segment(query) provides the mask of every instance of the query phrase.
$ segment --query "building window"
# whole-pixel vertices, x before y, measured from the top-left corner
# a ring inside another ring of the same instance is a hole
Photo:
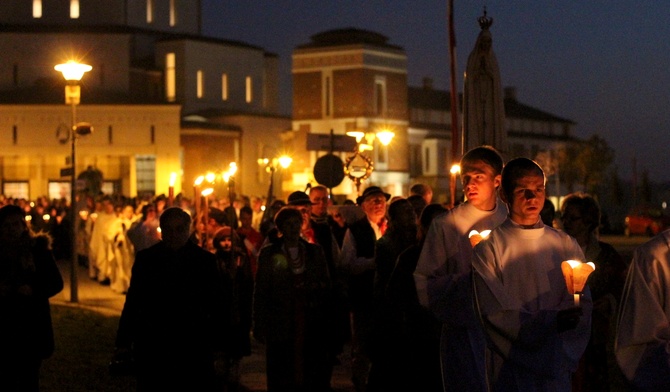
[[[176,73],[175,69],[176,65],[175,53],[167,53],[165,61],[166,65],[165,74],[165,82],[166,98],[168,102],[174,102],[176,99]]]
[[[204,94],[204,75],[202,70],[198,70],[196,74],[196,84],[197,82],[196,90],[196,94],[197,98],[203,98]]]
[[[3,195],[10,198],[16,198],[20,199],[22,198],[28,200],[30,199],[29,188],[29,181],[4,181],[3,184]]]
[[[70,18],[73,19],[78,19],[80,15],[80,7],[79,0],[71,0],[70,3]]]
[[[228,100],[228,76],[225,72],[221,77],[222,98],[223,102]]]
[[[325,93],[325,97],[324,101],[325,105],[325,114],[328,118],[331,114],[331,105],[332,99],[331,101],[332,94],[331,81],[330,77],[326,77],[325,80],[325,87],[324,89]]]
[[[33,18],[41,18],[42,16],[42,0],[33,0],[33,6],[32,8]]]
[[[426,147],[424,150],[424,173],[426,173],[430,172],[431,164],[430,148]]]
[[[70,193],[71,186],[70,181],[48,181],[48,196],[50,200],[57,200],[66,199],[69,203],[71,192]]]
[[[146,7],[147,5],[146,12],[146,19],[147,23],[153,23],[153,15],[154,11],[153,6],[153,0],[147,0]]]
[[[387,113],[387,104],[386,85],[386,81],[385,77],[381,76],[377,76],[375,79],[374,100],[375,98],[375,115],[385,117]]]
[[[247,76],[245,80],[246,82],[246,101],[247,103],[251,103],[253,99],[252,89],[253,87],[252,80],[251,76]]]
[[[176,7],[176,0],[170,0],[169,5],[169,24],[172,28],[173,27],[175,26],[177,22]]]
[[[156,161],[156,157],[153,155],[138,155],[136,158],[136,168],[137,190],[138,196],[143,195],[155,195],[155,181]]]
[[[377,153],[377,164],[386,164],[388,160],[387,158],[388,156],[388,146],[385,146],[381,144],[377,144],[379,145],[376,147]]]
[[[411,145],[409,150],[410,158],[410,177],[417,177],[422,175],[421,166],[422,168],[421,161],[421,145]]]

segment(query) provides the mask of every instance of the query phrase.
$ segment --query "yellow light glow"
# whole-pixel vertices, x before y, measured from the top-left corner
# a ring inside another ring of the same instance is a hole
[[[292,158],[286,155],[285,155],[278,157],[278,161],[281,167],[285,169],[289,167],[290,166],[292,162]]]
[[[370,145],[365,143],[361,143],[360,145],[359,143],[359,151],[362,152],[366,151],[367,150],[373,150],[373,147]]]
[[[349,131],[345,133],[348,136],[353,137],[355,138],[357,143],[361,143],[360,142],[363,138],[365,135],[365,133],[361,131]]]
[[[205,176],[205,180],[210,183],[214,182],[215,178],[216,178],[216,174],[212,172],[207,172]]]
[[[395,135],[394,133],[388,130],[384,130],[382,131],[377,133],[376,135],[382,145],[387,146],[388,146]]]
[[[461,170],[460,165],[456,164],[453,164],[450,169],[450,173],[453,175],[459,174]]]
[[[213,188],[207,188],[203,190],[202,189],[201,195],[205,197],[206,197],[212,194],[214,190]]]
[[[50,220],[51,216],[48,214],[44,214],[43,217],[42,217],[45,222],[47,222]]]
[[[232,175],[228,172],[224,172],[222,175],[225,182],[228,183],[231,176]]]
[[[171,187],[173,187],[175,185],[176,179],[177,174],[174,172],[172,172],[170,176],[169,185]]]
[[[59,64],[54,67],[55,70],[61,72],[66,81],[80,81],[85,73],[92,70],[92,66],[86,64],[82,64],[77,62],[73,60],[71,60],[66,63]]]
[[[231,175],[229,176],[234,176],[237,171],[237,165],[235,162],[231,162],[229,165],[229,168],[228,173]]]
[[[195,186],[200,186],[204,180],[204,176],[200,175],[202,176],[197,177],[194,183]]]
[[[267,158],[259,158],[257,161],[259,165],[267,165],[269,163],[269,159]]]

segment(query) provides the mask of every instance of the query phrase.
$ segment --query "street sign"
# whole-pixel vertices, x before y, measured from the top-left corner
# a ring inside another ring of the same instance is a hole
[[[355,138],[345,135],[321,134],[309,133],[307,136],[307,150],[312,151],[354,151],[357,145]]]
[[[318,183],[330,188],[338,186],[344,178],[344,165],[342,161],[339,157],[332,154],[328,154],[321,157],[316,161],[313,172],[314,173],[314,177]]]
[[[60,171],[60,176],[63,177],[72,176],[74,171],[72,167],[68,167],[64,168],[61,168]]]

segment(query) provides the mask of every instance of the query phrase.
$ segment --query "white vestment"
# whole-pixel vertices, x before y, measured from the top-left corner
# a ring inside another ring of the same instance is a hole
[[[643,390],[658,391],[670,391],[670,230],[666,230],[635,250],[632,264],[630,265],[622,297],[618,320],[615,350],[617,361],[625,376],[637,387]]]
[[[508,219],[475,248],[473,262],[474,271],[473,278],[476,303],[489,346],[487,353],[487,377],[493,391],[571,391],[571,374],[576,368],[589,340],[592,302],[587,288],[581,302],[583,313],[575,329],[559,332],[557,328],[557,312],[574,306],[573,295],[569,294],[561,268],[562,261],[572,259],[584,261],[582,250],[573,238],[562,232],[545,225],[540,221],[531,229],[523,228]]]
[[[436,317],[443,322],[441,333],[441,359],[444,387],[446,391],[482,391],[486,389],[484,371],[485,338],[479,326],[473,307],[471,280],[471,270],[472,246],[468,237],[471,230],[483,231],[493,229],[506,219],[508,211],[506,206],[499,198],[493,211],[482,211],[466,202],[439,216],[434,219],[427,234],[414,275],[419,301],[424,306],[432,310]]]

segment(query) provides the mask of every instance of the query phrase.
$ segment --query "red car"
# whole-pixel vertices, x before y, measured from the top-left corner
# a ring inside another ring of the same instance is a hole
[[[655,235],[669,227],[670,227],[670,217],[663,214],[662,210],[648,207],[636,207],[631,210],[629,214],[625,218],[625,236],[636,235],[644,235],[651,236]]]

